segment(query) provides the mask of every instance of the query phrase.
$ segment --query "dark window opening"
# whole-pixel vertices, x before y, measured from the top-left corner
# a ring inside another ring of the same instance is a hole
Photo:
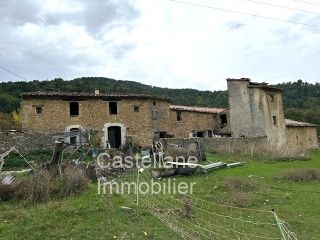
[[[227,125],[228,121],[227,119],[227,115],[226,114],[222,114],[221,116],[220,114],[220,122],[221,126],[223,126]]]
[[[43,108],[41,107],[35,107],[35,112],[37,115],[41,115],[43,111]]]
[[[273,102],[275,101],[275,96],[274,95],[270,95],[270,99],[272,103]]]
[[[116,115],[118,111],[117,110],[117,102],[109,102],[109,114],[115,114]]]
[[[159,115],[158,111],[154,110],[152,112],[152,118],[153,120],[157,120],[158,119],[158,115]]]
[[[196,135],[198,138],[201,138],[205,137],[205,132],[201,131],[202,132],[197,132]]]
[[[70,116],[78,116],[79,114],[79,103],[77,102],[70,102],[69,104],[70,112]]]
[[[176,117],[177,121],[182,121],[182,115],[181,111],[177,111],[176,113]]]
[[[139,106],[134,106],[134,112],[139,112]]]
[[[212,130],[208,130],[208,138],[212,138],[213,136]]]
[[[121,145],[121,128],[117,126],[113,126],[108,128],[108,140],[111,147],[112,148],[119,148]]]
[[[154,101],[153,100],[153,105],[156,106],[156,102]]]
[[[167,132],[159,132],[159,138],[166,138],[167,136]]]
[[[275,116],[272,117],[273,121],[273,125],[277,125],[277,117]]]

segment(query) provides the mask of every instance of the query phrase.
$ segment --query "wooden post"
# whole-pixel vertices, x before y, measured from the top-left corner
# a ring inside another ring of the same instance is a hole
[[[51,166],[55,166],[59,164],[60,164],[62,156],[62,154],[64,143],[63,141],[55,141],[54,144],[55,142],[53,153],[50,164]]]

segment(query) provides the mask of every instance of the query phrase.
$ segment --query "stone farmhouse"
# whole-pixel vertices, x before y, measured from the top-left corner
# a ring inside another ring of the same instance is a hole
[[[30,130],[36,132],[54,134],[60,132],[68,132],[79,131],[96,132],[101,140],[101,146],[105,148],[109,147],[118,148],[129,140],[143,146],[150,146],[155,139],[160,138],[230,138],[246,138],[265,137],[272,145],[281,146],[287,144],[303,144],[308,148],[318,146],[317,138],[316,125],[285,119],[282,101],[282,90],[269,86],[265,83],[254,83],[247,79],[227,79],[229,99],[229,109],[171,105],[171,100],[167,98],[138,94],[107,94],[101,93],[97,90],[93,93],[59,92],[34,92],[22,94],[22,124],[23,130]],[[69,137],[70,144],[77,144],[81,137]]]

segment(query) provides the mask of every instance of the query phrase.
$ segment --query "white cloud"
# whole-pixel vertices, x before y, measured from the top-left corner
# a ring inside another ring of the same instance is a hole
[[[156,86],[180,88],[193,88],[213,90],[226,88],[225,78],[230,77],[249,77],[256,81],[263,81],[274,83],[285,81],[294,81],[301,77],[304,81],[315,82],[320,76],[318,65],[320,58],[318,43],[320,39],[320,29],[286,23],[226,12],[186,5],[165,0],[134,0],[84,1],[49,0],[45,1],[26,1],[22,9],[18,8],[14,1],[0,2],[0,16],[2,33],[0,39],[0,65],[5,67],[29,79],[51,79],[57,77],[68,79],[84,76],[102,76],[137,81]],[[276,8],[244,0],[219,1],[215,0],[184,0],[194,3],[288,20],[320,25],[320,18],[315,15],[300,13],[286,9]],[[310,6],[290,0],[276,1],[267,2],[312,11],[320,11],[320,7]],[[0,74],[0,81],[19,80],[3,71]]]

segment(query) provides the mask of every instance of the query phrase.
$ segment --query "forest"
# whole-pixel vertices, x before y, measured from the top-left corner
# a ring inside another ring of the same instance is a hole
[[[42,81],[36,80],[28,82],[4,82],[0,83],[0,124],[4,118],[8,121],[8,114],[11,114],[11,118],[19,113],[21,99],[20,94],[24,92],[39,91],[61,91],[84,92],[92,92],[97,89],[104,93],[126,93],[147,94],[159,96],[163,96],[171,98],[174,104],[192,105],[212,107],[228,107],[228,102],[227,91],[202,91],[194,89],[173,89],[156,87],[132,81],[126,81],[100,77],[83,77],[70,80],[65,80],[58,78],[51,80]],[[318,124],[320,124],[320,83],[311,84],[298,79],[297,81],[278,84],[273,86],[284,89],[283,100],[286,118]]]

